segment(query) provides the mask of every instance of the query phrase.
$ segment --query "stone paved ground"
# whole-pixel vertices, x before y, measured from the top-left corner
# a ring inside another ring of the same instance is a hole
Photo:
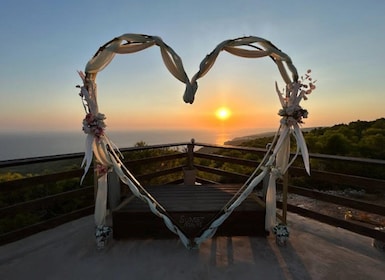
[[[288,214],[290,234],[289,244],[285,247],[278,247],[275,243],[274,238],[220,237],[204,242],[199,249],[189,251],[177,240],[112,240],[103,251],[97,251],[93,237],[93,217],[89,216],[10,244],[0,247],[0,279],[112,279],[256,279],[384,279],[385,271],[385,254],[371,246],[372,240],[339,228],[332,227],[294,214]]]

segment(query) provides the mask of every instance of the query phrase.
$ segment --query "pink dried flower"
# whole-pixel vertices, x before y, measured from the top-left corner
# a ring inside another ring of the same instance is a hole
[[[316,84],[316,80],[313,81],[313,80],[310,75],[311,71],[311,69],[308,69],[305,75],[305,77],[301,76],[301,80],[300,83],[302,88],[305,89],[304,92],[306,94],[311,94],[312,91],[316,89],[315,82]],[[305,97],[304,99],[306,100]]]
[[[96,172],[98,177],[100,177],[104,175],[108,172],[108,167],[101,164],[97,164],[96,167]]]
[[[93,122],[94,122],[95,119],[93,114],[92,113],[88,113],[85,118],[86,122],[90,124]]]
[[[100,114],[96,115],[95,117],[92,113],[88,113],[83,121],[83,131],[88,134],[89,133],[93,133],[96,138],[100,138],[104,133],[104,129],[106,126],[103,120],[105,119],[104,115]]]

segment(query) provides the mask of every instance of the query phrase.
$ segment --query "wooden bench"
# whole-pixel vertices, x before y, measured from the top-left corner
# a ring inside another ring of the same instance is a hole
[[[146,189],[167,211],[168,215],[172,218],[173,222],[178,224],[188,238],[198,237],[206,227],[216,216],[223,207],[239,189],[241,185],[206,185],[196,186],[174,185],[163,185],[159,186],[146,187]],[[162,219],[153,214],[146,203],[134,196],[131,196],[124,199],[112,212],[113,228],[113,235],[114,239],[130,238],[138,239],[145,238],[153,238],[157,239],[166,238],[177,238],[177,236],[168,229]],[[252,197],[248,197],[228,218],[218,229],[216,235],[237,236],[266,236],[267,233],[264,228],[265,222],[265,208],[256,202]]]

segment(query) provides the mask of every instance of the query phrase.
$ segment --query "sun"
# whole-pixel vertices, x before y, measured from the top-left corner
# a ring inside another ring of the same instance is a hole
[[[226,120],[231,116],[231,112],[228,108],[224,107],[220,107],[222,108],[218,108],[215,113],[216,117],[220,120]]]

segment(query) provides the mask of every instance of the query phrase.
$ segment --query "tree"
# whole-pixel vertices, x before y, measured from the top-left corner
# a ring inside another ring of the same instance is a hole
[[[322,153],[336,155],[347,155],[351,149],[351,143],[347,137],[346,137],[342,134],[338,132],[336,133],[329,133],[325,135],[324,144],[323,148],[322,149]]]

